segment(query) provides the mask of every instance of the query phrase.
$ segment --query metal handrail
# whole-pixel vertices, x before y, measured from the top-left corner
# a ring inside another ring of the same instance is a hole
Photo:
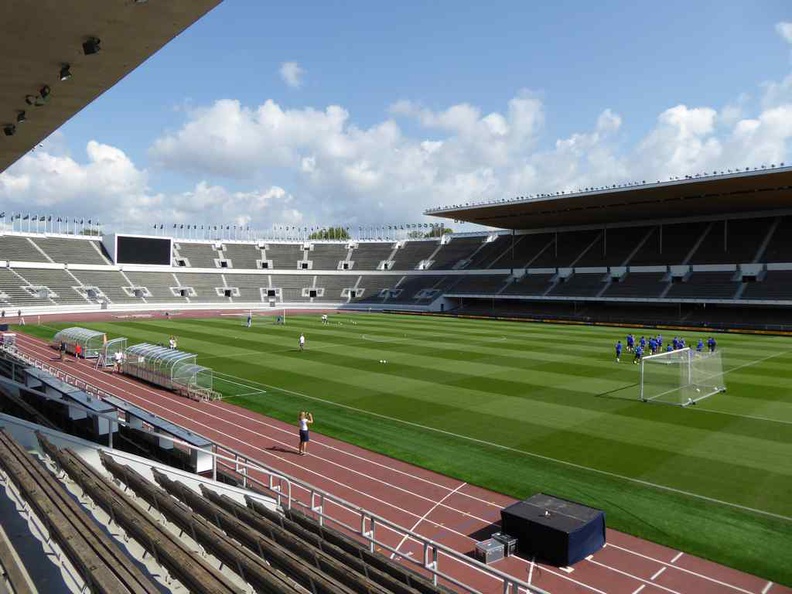
[[[522,590],[534,594],[549,594],[544,590],[482,563],[466,555],[414,532],[376,514],[316,487],[305,481],[283,474],[235,449],[220,444],[197,433],[193,432],[212,444],[213,468],[213,479],[217,478],[218,461],[231,462],[223,465],[242,476],[243,489],[247,487],[249,481],[274,494],[277,504],[283,507],[284,498],[288,509],[295,505],[308,509],[317,515],[321,526],[327,521],[358,535],[368,543],[369,550],[373,552],[378,547],[399,555],[397,549],[377,538],[377,526],[382,527],[419,543],[422,549],[422,555],[420,561],[407,556],[401,557],[410,563],[420,566],[431,574],[434,585],[441,578],[468,592],[478,592],[475,588],[444,572],[440,567],[441,554],[457,562],[473,568],[502,583],[502,594],[519,594]],[[86,391],[92,390],[99,397],[104,394],[120,398],[86,381],[71,375],[55,367],[39,361],[15,348],[0,347],[47,372],[51,369],[57,377]],[[327,500],[346,512],[352,512],[358,516],[357,526],[352,526],[325,512]],[[188,448],[207,451],[172,437],[157,433],[158,437],[163,437]],[[309,503],[302,502],[294,496],[293,486],[306,492]],[[265,473],[269,478],[266,482],[251,476],[247,469]],[[287,492],[284,496],[281,484],[274,484],[274,480],[286,484]],[[230,455],[224,455],[219,452],[224,451]]]

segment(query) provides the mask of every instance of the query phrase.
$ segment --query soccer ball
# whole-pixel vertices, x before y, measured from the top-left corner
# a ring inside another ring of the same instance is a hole
[[[378,361],[382,364],[386,362],[383,360]]]

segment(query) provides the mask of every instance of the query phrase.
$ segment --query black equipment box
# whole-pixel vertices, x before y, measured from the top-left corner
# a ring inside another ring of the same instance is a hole
[[[492,534],[492,539],[497,541],[504,545],[504,553],[506,557],[516,554],[518,539],[507,534],[499,532],[495,532],[497,533]]]

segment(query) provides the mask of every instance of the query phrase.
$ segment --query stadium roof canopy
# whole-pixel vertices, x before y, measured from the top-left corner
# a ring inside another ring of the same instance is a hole
[[[222,0],[6,0],[0,4],[0,135],[0,173],[24,155],[97,97],[112,86]],[[88,52],[95,48],[91,38],[99,40],[99,51],[87,54],[82,45],[88,41]],[[73,77],[62,82],[60,74],[65,64]]]
[[[424,214],[493,227],[516,230],[571,226],[612,224],[636,221],[703,216],[722,216],[743,213],[792,208],[792,167],[787,166],[685,179],[563,194],[429,209]]]

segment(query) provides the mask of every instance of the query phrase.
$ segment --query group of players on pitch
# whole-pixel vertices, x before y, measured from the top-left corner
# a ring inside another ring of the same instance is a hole
[[[641,336],[637,341],[633,334],[629,333],[626,338],[626,352],[634,354],[633,363],[638,364],[648,349],[649,355],[655,355],[663,351],[663,337],[659,334],[655,337],[646,338],[645,336]],[[675,336],[671,342],[666,345],[665,351],[670,352],[686,348],[686,344],[685,339]],[[616,361],[620,362],[622,352],[624,348],[621,340],[618,340],[615,346]],[[708,351],[711,353],[715,352],[717,343],[714,337],[710,336],[706,343]],[[696,352],[703,353],[705,345],[703,339],[699,337],[696,347]]]

